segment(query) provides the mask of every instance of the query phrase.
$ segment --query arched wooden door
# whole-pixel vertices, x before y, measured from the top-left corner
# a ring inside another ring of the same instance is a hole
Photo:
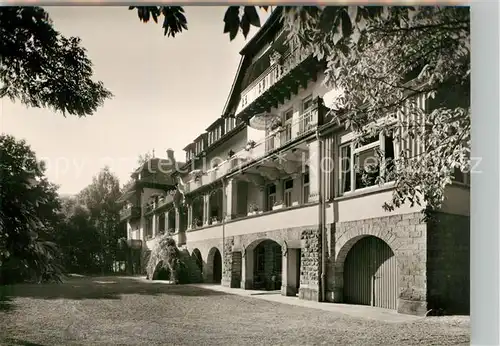
[[[356,242],[347,255],[344,265],[344,301],[347,303],[373,306],[390,309],[397,309],[398,285],[398,278],[396,257],[390,247],[382,239],[372,236],[367,236]]]

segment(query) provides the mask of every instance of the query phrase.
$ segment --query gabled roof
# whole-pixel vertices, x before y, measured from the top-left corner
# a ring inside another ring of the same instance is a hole
[[[270,16],[262,26],[260,30],[250,39],[240,52],[242,56],[226,102],[221,116],[226,117],[232,115],[233,108],[236,108],[239,98],[241,90],[241,84],[246,71],[251,64],[252,59],[252,55],[258,51],[258,47],[264,43],[268,38],[269,34],[273,32],[277,25],[281,20],[282,8],[281,6],[277,6]]]

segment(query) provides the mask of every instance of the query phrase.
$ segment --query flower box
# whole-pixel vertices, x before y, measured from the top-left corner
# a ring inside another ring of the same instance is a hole
[[[275,204],[272,209],[274,210],[278,210],[283,208],[283,204]]]

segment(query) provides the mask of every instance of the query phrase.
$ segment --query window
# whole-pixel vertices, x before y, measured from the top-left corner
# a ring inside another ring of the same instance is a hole
[[[300,120],[299,132],[302,133],[309,130],[310,129],[310,125],[312,122],[312,114],[311,110],[313,107],[313,100],[311,95],[303,100],[302,107],[302,114]]]
[[[226,130],[225,132],[227,133],[231,131],[235,126],[235,119],[230,117],[226,119]]]
[[[376,183],[376,179],[380,173],[380,161],[378,153],[379,146],[379,142],[374,142],[354,150],[354,158],[355,180],[355,189],[358,189],[375,185]]]
[[[303,174],[303,180],[302,178],[303,184],[302,199],[302,203],[304,204],[308,203],[309,197],[309,190],[310,192],[309,183],[309,174],[308,172]]]
[[[158,228],[159,234],[164,234],[165,232],[165,214],[163,213],[159,215],[158,220]]]
[[[350,143],[346,145],[340,147],[340,165],[339,169],[340,175],[340,185],[339,189],[341,194],[345,192],[351,191],[351,172],[350,168],[351,156],[351,145]]]
[[[359,145],[355,148],[353,143],[344,144],[340,148],[340,154],[339,171],[340,175],[339,180],[340,184],[339,189],[340,194],[354,190],[377,185],[377,178],[381,175],[386,175],[393,167],[393,161],[395,153],[393,139],[388,136],[380,135],[362,140]]]
[[[267,204],[268,210],[272,210],[272,206],[273,208],[275,201],[276,203],[276,185],[272,184],[273,185],[269,185],[267,189]]]
[[[149,217],[146,222],[146,238],[148,238],[152,237],[153,233],[153,221],[152,217]]]
[[[302,111],[305,112],[306,112],[312,108],[313,104],[312,96],[309,96],[303,100],[302,107]]]
[[[284,181],[284,201],[285,207],[290,207],[292,204],[292,200],[293,184],[293,180],[291,179]]]
[[[283,137],[282,142],[285,143],[291,140],[292,138],[292,133],[293,113],[293,109],[290,109],[285,112],[283,116],[283,120],[284,130],[282,136]]]

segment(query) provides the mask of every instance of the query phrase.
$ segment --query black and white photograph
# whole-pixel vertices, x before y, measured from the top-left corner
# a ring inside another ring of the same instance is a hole
[[[0,7],[0,345],[469,345],[471,341],[471,179],[480,179],[484,159],[471,154],[471,9],[466,6],[370,6],[333,4],[329,6],[92,6]]]

